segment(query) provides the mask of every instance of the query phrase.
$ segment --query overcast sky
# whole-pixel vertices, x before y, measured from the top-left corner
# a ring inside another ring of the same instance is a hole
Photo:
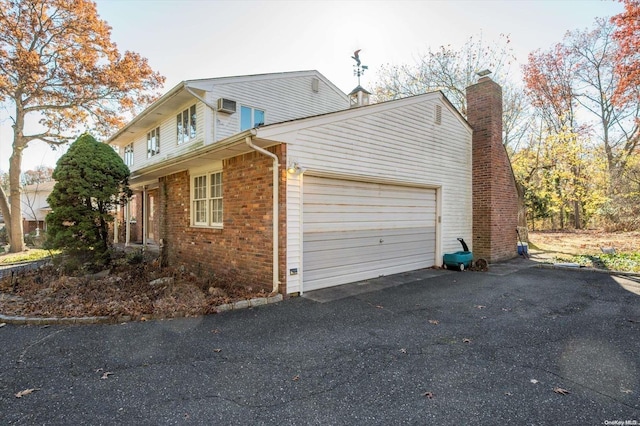
[[[509,35],[519,63],[524,63],[529,52],[539,49],[547,49],[561,41],[566,31],[591,27],[596,17],[608,17],[619,13],[624,9],[620,3],[612,0],[532,1],[519,0],[381,1],[288,1],[140,0],[97,0],[98,14],[112,26],[112,38],[121,50],[132,50],[148,58],[151,66],[167,78],[163,91],[167,91],[182,80],[237,75],[316,69],[348,94],[358,83],[353,74],[353,50],[360,49],[362,63],[370,67],[362,79],[362,85],[369,89],[376,80],[376,71],[383,65],[413,64],[420,54],[443,45],[460,46],[471,36],[480,36],[488,44],[505,34]],[[59,153],[53,153],[44,143],[35,143],[24,151],[23,171],[42,164],[54,166]],[[0,111],[0,170],[7,171],[12,139],[7,109]]]

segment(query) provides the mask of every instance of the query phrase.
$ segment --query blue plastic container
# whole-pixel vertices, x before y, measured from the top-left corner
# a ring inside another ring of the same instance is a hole
[[[523,256],[529,255],[528,254],[528,243],[524,243],[518,242],[517,247],[517,249],[518,255]]]

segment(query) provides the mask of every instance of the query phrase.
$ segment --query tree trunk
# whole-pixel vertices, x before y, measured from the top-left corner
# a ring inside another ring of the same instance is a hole
[[[18,146],[14,141],[14,148],[10,160],[9,178],[10,184],[10,204],[11,216],[9,232],[11,245],[10,252],[16,253],[24,251],[24,239],[22,215],[21,202],[21,192],[20,179],[22,154],[23,148]]]
[[[24,118],[25,113],[21,102],[22,98],[21,93],[17,93],[16,100],[16,110],[15,123],[13,126],[13,141],[12,154],[10,158],[9,176],[10,196],[11,222],[11,226],[9,230],[11,244],[10,253],[16,253],[24,251],[24,239],[21,200],[21,185],[20,180],[22,156],[28,142],[24,137]]]
[[[7,197],[4,189],[0,186],[0,210],[2,213],[4,219],[5,229],[10,230],[11,228],[11,213]],[[11,243],[11,233],[8,231],[7,236],[9,244]]]

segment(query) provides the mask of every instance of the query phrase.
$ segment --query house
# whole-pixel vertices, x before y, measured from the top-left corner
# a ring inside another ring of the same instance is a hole
[[[237,279],[265,286],[276,292],[291,294],[442,264],[442,254],[461,249],[456,237],[463,237],[482,251],[476,254],[493,261],[516,255],[515,221],[511,227],[511,189],[513,176],[501,143],[501,88],[487,77],[468,91],[480,100],[468,102],[479,111],[467,122],[440,91],[377,104],[362,105],[367,94],[357,90],[348,97],[317,71],[294,72],[184,81],[172,89],[109,139],[109,144],[119,147],[132,172],[130,183],[135,193],[135,209],[130,205],[124,213],[124,241],[159,245],[164,262],[174,266],[183,266],[198,274],[233,274]],[[490,161],[498,160],[500,171],[490,164],[476,166],[472,153],[481,150]],[[477,169],[490,181],[475,201]],[[493,184],[504,181],[506,186],[494,191]],[[476,225],[474,208],[482,214]],[[474,147],[477,138],[485,147]]]
[[[47,215],[51,210],[48,204],[47,199],[54,187],[56,181],[49,181],[27,185],[22,188],[21,197],[23,225],[23,229],[25,234],[35,233],[37,235],[46,230],[46,224],[45,219]]]

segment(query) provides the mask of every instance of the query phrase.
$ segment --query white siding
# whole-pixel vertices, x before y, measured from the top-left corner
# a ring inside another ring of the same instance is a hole
[[[302,210],[301,187],[301,180],[299,175],[288,175],[286,190],[286,198],[287,202],[286,213],[286,230],[287,240],[286,261],[287,265],[286,274],[286,283],[287,293],[296,293],[301,291],[301,273],[302,265],[300,261],[302,250],[302,237],[301,218]]]
[[[134,164],[130,168],[132,172],[152,165],[170,161],[180,155],[231,136],[240,132],[240,109],[242,105],[264,110],[266,124],[286,121],[309,116],[342,110],[348,107],[348,98],[314,70],[305,72],[270,74],[189,81],[189,86],[205,92],[204,98],[209,105],[205,104],[194,97],[181,105],[172,112],[158,117],[157,123],[138,133],[130,136],[130,142],[120,142],[120,155],[124,157],[124,145],[134,142]],[[197,137],[193,140],[178,146],[176,135],[176,114],[196,103],[197,113]],[[159,154],[147,159],[146,133],[160,125],[161,142]],[[237,112],[233,114],[214,112],[211,108],[221,96],[237,102]],[[312,82],[315,78],[319,80],[318,92],[312,91]]]
[[[431,186],[440,188],[438,212],[441,217],[441,233],[439,238],[436,263],[440,265],[442,253],[461,250],[456,237],[464,237],[471,247],[472,225],[472,182],[471,131],[452,108],[442,100],[439,92],[410,99],[362,108],[358,111],[336,114],[336,118],[317,119],[308,123],[302,122],[296,128],[284,126],[282,134],[277,134],[277,129],[272,130],[271,138],[288,142],[287,153],[289,161],[296,161],[310,173],[340,176],[356,176],[365,179]],[[434,116],[436,104],[442,105],[442,124],[435,124]],[[302,258],[301,253],[290,253],[289,258]],[[296,189],[293,185],[288,190],[288,196],[292,196]],[[287,237],[293,241],[298,237],[291,231]]]
[[[318,92],[312,91],[312,80],[317,77],[313,75],[284,78],[280,77],[264,78],[253,80],[228,83],[217,83],[209,89],[208,101],[213,104],[221,97],[237,101],[237,112],[233,114],[221,113],[216,113],[215,127],[216,131],[215,140],[220,140],[240,132],[240,106],[245,106],[265,111],[265,125],[345,109],[349,106],[346,96],[336,92],[321,79]]]
[[[45,182],[45,183],[30,185],[21,192],[22,218],[31,221],[43,221],[50,210],[47,200],[53,189],[54,182]]]
[[[134,146],[134,165],[128,167],[133,171],[169,160],[183,153],[187,152],[204,145],[207,123],[205,116],[205,105],[194,99],[192,102],[186,103],[167,116],[164,116],[154,127],[150,127],[143,133],[137,135],[132,139]],[[196,138],[178,146],[177,139],[176,115],[195,104],[196,106]],[[159,153],[147,159],[147,133],[156,127],[160,127],[160,149]],[[124,148],[120,148],[120,155],[124,157]]]

